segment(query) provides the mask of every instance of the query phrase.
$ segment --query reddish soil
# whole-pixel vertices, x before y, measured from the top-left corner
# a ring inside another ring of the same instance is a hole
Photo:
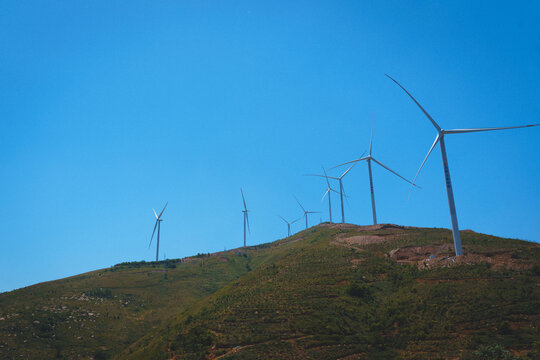
[[[392,259],[397,262],[416,265],[420,269],[427,269],[437,267],[444,267],[458,265],[467,265],[485,263],[489,264],[495,270],[506,268],[518,270],[530,268],[533,264],[520,259],[516,259],[512,257],[513,250],[501,250],[497,252],[483,253],[469,253],[464,249],[465,256],[454,256],[453,244],[443,244],[441,245],[432,245],[417,247],[405,247],[392,250],[389,254]]]
[[[391,259],[399,263],[416,265],[420,269],[427,269],[437,267],[444,267],[457,265],[459,264],[464,265],[485,263],[495,270],[506,268],[518,270],[531,268],[532,262],[512,257],[513,251],[502,249],[494,251],[477,253],[470,253],[464,248],[465,255],[456,257],[452,243],[439,245],[430,245],[414,247],[410,246],[394,249],[388,254]],[[358,231],[357,235],[351,236],[344,234],[337,235],[332,241],[333,244],[361,250],[362,247],[371,244],[378,244],[406,237],[407,235],[403,230],[413,227],[407,227],[391,224],[380,224],[376,225],[360,226],[349,224],[324,224],[321,226],[343,229],[354,229]],[[363,260],[360,259],[352,259],[352,266],[355,267]],[[371,232],[384,229],[384,235],[376,235]],[[468,233],[474,233],[470,229],[462,231]],[[362,231],[369,234],[362,235]]]

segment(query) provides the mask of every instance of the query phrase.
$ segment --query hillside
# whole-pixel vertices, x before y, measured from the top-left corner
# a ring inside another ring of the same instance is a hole
[[[53,282],[40,284],[0,295],[0,358],[5,359],[17,358],[144,359],[266,359],[270,358],[353,359],[474,359],[490,353],[509,351],[516,356],[534,358],[540,354],[540,245],[528,242],[495,237],[467,231],[462,232],[465,257],[453,258],[450,230],[403,227],[394,225],[360,226],[345,224],[322,224],[275,242],[249,248],[166,262],[167,272],[163,272],[163,263],[129,263]]]

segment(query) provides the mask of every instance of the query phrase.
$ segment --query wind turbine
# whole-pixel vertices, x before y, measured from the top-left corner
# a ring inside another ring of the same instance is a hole
[[[363,158],[363,154],[359,159],[354,160],[335,166],[334,168],[348,164],[362,161],[366,161],[368,165],[368,171],[370,184],[370,188],[372,209],[373,224],[376,225],[377,223],[376,209],[375,202],[373,181],[372,172],[371,161],[372,161],[384,168],[405,181],[414,186],[419,187],[388,167],[377,160],[372,156],[373,128],[371,132],[369,151],[367,156]]]
[[[540,125],[540,124],[536,124],[516,126],[505,127],[483,128],[446,130],[441,128],[413,96],[399,83],[389,75],[384,74],[399,86],[414,102],[430,121],[437,131],[437,135],[434,142],[429,150],[427,155],[421,165],[412,183],[414,183],[426,161],[437,143],[439,143],[441,152],[446,186],[447,195],[451,219],[453,238],[456,256],[460,256],[464,253],[462,251],[461,240],[458,225],[456,209],[448,164],[444,139],[445,134],[456,134],[487,131],[512,129],[536,126]]]
[[[303,211],[304,213],[303,217],[305,217],[306,223],[306,230],[308,227],[308,214],[313,213],[320,213],[317,211],[309,211],[305,210],[305,209],[301,204],[297,198],[295,197],[296,200],[299,205]]]
[[[347,173],[355,166],[357,162],[355,162],[339,177],[334,177],[326,175],[326,171],[324,175],[314,174],[310,174],[306,176],[312,176],[323,177],[327,179],[331,179],[336,180],[339,182],[340,187],[340,191],[339,191],[341,203],[342,223],[346,222],[345,221],[344,214],[344,202],[343,204],[344,188],[342,182],[342,180]]]
[[[291,222],[287,221],[286,219],[281,216],[277,215],[287,224],[288,231],[288,235],[289,237],[291,233],[290,231],[291,225],[295,223],[296,222],[302,218],[299,218]]]
[[[333,191],[337,193],[339,193],[338,192],[334,190],[331,186],[329,181],[329,177],[327,175],[326,170],[322,167],[324,174],[325,179],[327,183],[327,187],[326,191],[323,196],[321,200],[322,201],[326,195],[328,195],[329,209],[329,219],[330,223],[333,223],[332,218],[331,196],[331,194],[332,190]]]
[[[247,223],[247,228],[250,234],[249,220],[248,216],[248,212],[249,210],[247,208],[244,196],[242,189],[241,190],[242,197],[244,208],[244,210],[242,210],[244,217],[244,249],[246,246],[246,225]]]
[[[153,231],[150,242],[149,247],[150,248],[156,229],[157,227],[157,240],[156,257],[156,261],[158,261],[159,250],[160,230],[160,226],[161,220],[162,222],[161,216],[163,213],[168,204],[168,201],[159,215],[158,216],[154,208],[153,211],[156,218],[156,222]]]

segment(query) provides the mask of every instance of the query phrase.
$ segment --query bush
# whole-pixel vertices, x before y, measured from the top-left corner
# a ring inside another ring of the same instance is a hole
[[[105,360],[107,359],[107,355],[106,354],[103,350],[99,349],[101,350],[97,350],[94,355],[94,360]]]
[[[348,287],[346,291],[348,295],[365,300],[369,301],[373,298],[371,289],[368,285],[356,283],[351,283]]]
[[[503,335],[506,335],[511,333],[511,329],[509,323],[506,321],[503,321],[499,327],[498,332]]]
[[[98,288],[85,292],[86,295],[90,297],[109,299],[113,297],[111,290],[108,288]]]
[[[473,359],[478,360],[519,360],[519,357],[514,356],[513,354],[508,351],[503,349],[501,345],[497,344],[498,345],[483,345],[478,348],[478,350],[473,353]]]

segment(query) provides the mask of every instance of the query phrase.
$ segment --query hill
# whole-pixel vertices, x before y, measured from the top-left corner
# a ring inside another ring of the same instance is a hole
[[[528,242],[495,237],[468,231],[462,231],[465,256],[453,258],[450,230],[406,227],[393,225],[359,226],[344,224],[322,224],[276,242],[230,251],[159,263],[128,263],[62,280],[37,285],[0,295],[0,353],[3,359],[19,358],[142,359],[252,359],[284,358],[337,359],[472,359],[500,355],[526,358],[540,355],[540,245]]]

